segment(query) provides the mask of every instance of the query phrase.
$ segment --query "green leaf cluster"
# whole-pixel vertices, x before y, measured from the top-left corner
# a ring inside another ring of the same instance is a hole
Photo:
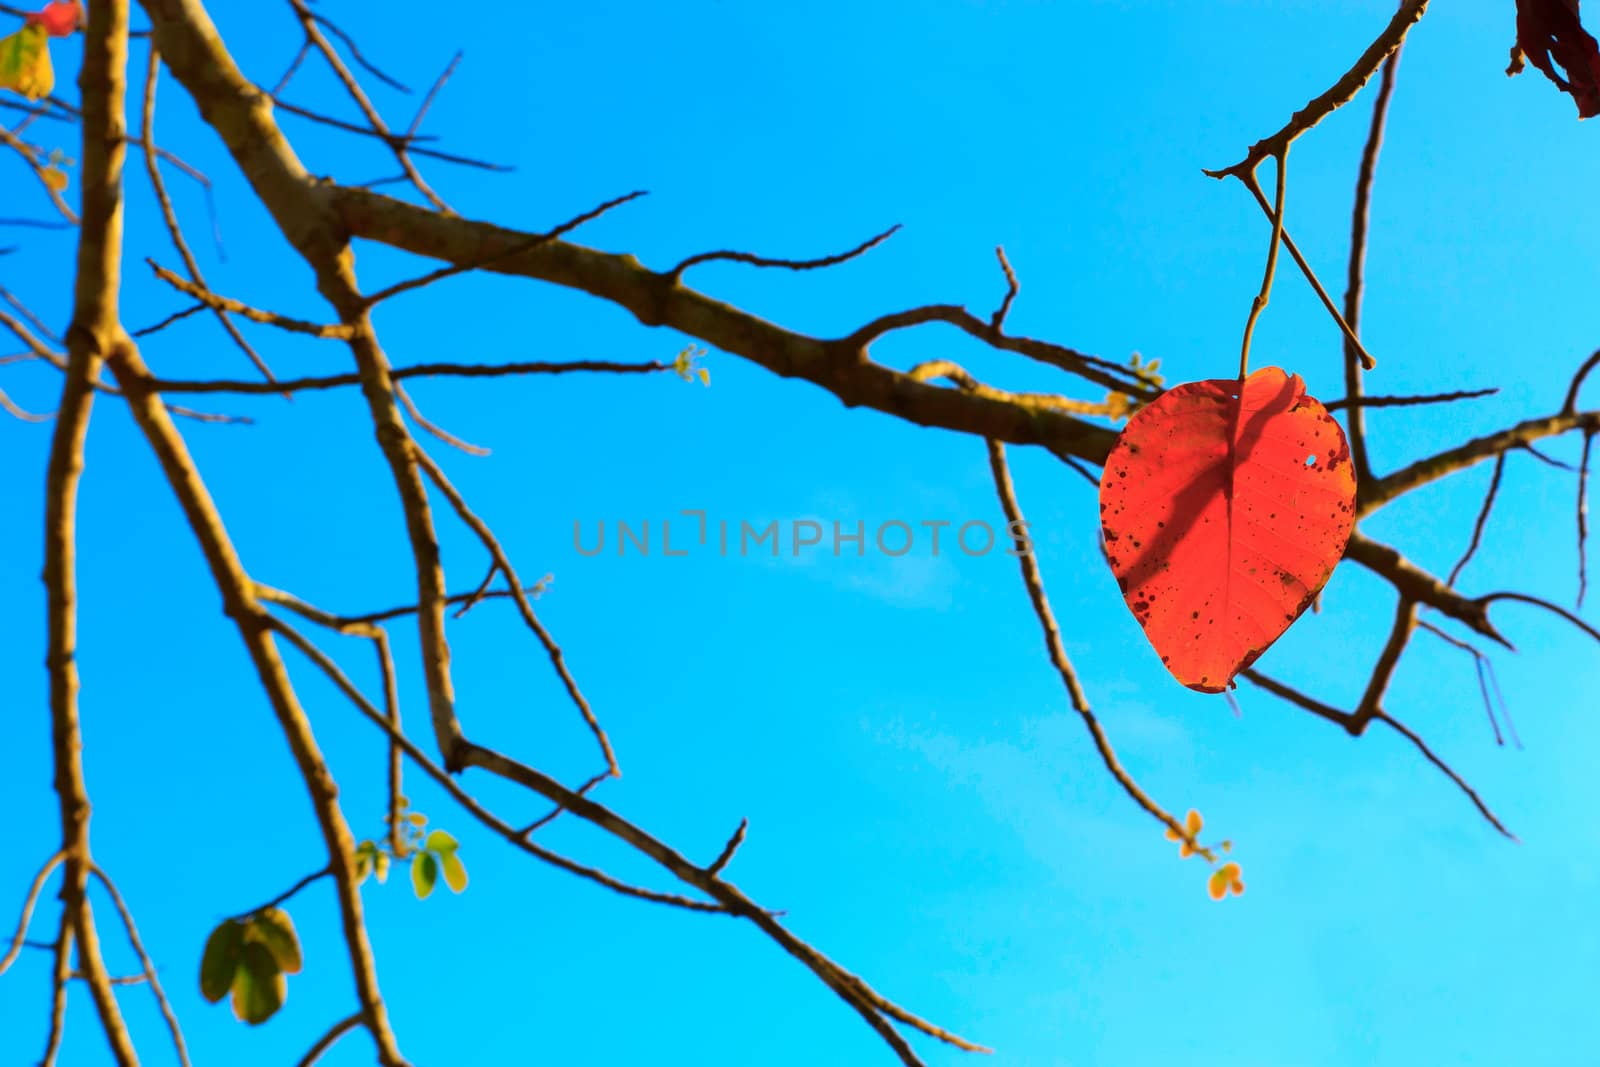
[[[426,899],[432,892],[441,872],[452,892],[461,893],[467,886],[467,873],[458,855],[459,845],[451,835],[441,830],[434,830],[428,834],[423,848],[417,852],[412,861],[411,871],[413,886],[419,899]]]
[[[201,961],[200,984],[203,997],[212,1004],[231,994],[234,1016],[250,1025],[259,1025],[273,1016],[284,1004],[287,990],[286,975],[300,972],[304,963],[298,936],[288,913],[278,908],[266,908],[243,919],[227,919],[208,938]]]
[[[469,878],[459,855],[459,843],[448,833],[440,829],[427,830],[427,817],[421,813],[408,810],[409,802],[404,796],[399,798],[397,815],[401,833],[392,836],[388,847],[371,840],[360,841],[355,850],[357,879],[362,883],[370,875],[376,875],[380,883],[385,881],[392,861],[409,859],[412,884],[419,899],[426,899],[433,891],[441,875],[454,893],[461,893],[466,887]]]
[[[700,380],[703,385],[710,387],[710,378],[708,369],[698,365],[697,361],[707,356],[707,349],[690,344],[679,352],[674,362],[673,369],[684,381]]]

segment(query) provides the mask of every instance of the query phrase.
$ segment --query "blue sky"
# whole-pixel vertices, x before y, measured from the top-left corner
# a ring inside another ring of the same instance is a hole
[[[1043,453],[1012,449],[1013,469],[1069,651],[1125,764],[1157,799],[1234,841],[1249,891],[1222,904],[1103,771],[1049,664],[1014,561],[1006,556],[742,558],[580,555],[573,523],[658,522],[699,507],[718,520],[1002,521],[979,441],[844,407],[825,392],[712,351],[709,390],[668,376],[417,382],[412,392],[431,418],[494,452],[476,459],[428,444],[530,576],[556,576],[539,608],[616,743],[625,774],[602,799],[692,855],[710,859],[742,816],[752,828],[730,876],[813,942],[910,1009],[995,1048],[1002,1065],[1573,1064],[1587,1048],[1600,943],[1591,916],[1600,881],[1596,649],[1559,621],[1511,604],[1495,615],[1522,653],[1494,657],[1525,751],[1495,747],[1467,655],[1419,634],[1387,703],[1480,788],[1524,843],[1504,842],[1414,749],[1381,728],[1358,740],[1246,686],[1242,716],[1171,681],[1144,640],[1097,551],[1093,489]],[[956,302],[987,314],[1004,291],[992,248],[1003,243],[1023,282],[1010,328],[1105,356],[1159,358],[1170,382],[1232,374],[1268,231],[1243,188],[1205,179],[1332,81],[1388,19],[1386,2],[758,4],[690,0],[451,12],[420,4],[322,5],[380,62],[420,91],[460,45],[467,58],[426,123],[447,148],[516,165],[506,177],[424,164],[435,187],[461,213],[535,230],[635,188],[651,192],[576,236],[660,268],[712,247],[800,257],[839,251],[897,221],[906,228],[869,257],[817,274],[697,267],[692,284],[780,323],[826,337],[915,303]],[[196,963],[213,922],[266,900],[321,864],[315,827],[280,736],[164,481],[125,413],[98,405],[81,503],[83,708],[96,857],[121,883],[176,1001],[198,1063],[289,1064],[354,1003],[330,890],[318,885],[291,902],[308,958],[280,1015],[254,1033],[197,996]],[[1600,340],[1594,288],[1596,129],[1535,72],[1505,79],[1511,2],[1431,9],[1405,49],[1375,196],[1365,326],[1379,394],[1501,385],[1488,400],[1369,417],[1378,470],[1559,406],[1573,368]],[[366,890],[382,985],[413,1063],[892,1063],[890,1053],[846,1006],[750,926],[620,899],[501,847],[415,774],[412,802],[461,839],[472,886],[419,903],[400,882]],[[215,403],[258,425],[184,427],[252,574],[338,612],[386,608],[414,597],[399,509],[354,391]],[[50,781],[39,569],[46,428],[0,420],[0,603],[7,605],[0,726],[0,915],[9,916],[59,835]],[[395,360],[671,359],[687,340],[579,295],[512,279],[459,279],[382,307],[377,323]],[[451,629],[466,730],[577,782],[596,769],[588,739],[539,650],[505,605],[486,605]],[[209,241],[201,191],[168,172],[203,268],[216,290],[292,316],[327,318],[308,276],[175,83],[163,80],[158,136],[213,177],[226,258]],[[1572,603],[1574,476],[1516,454],[1466,592],[1514,587]],[[1341,567],[1323,599],[1258,665],[1336,704],[1354,704],[1393,616],[1389,592],[1367,572]],[[1354,170],[1372,98],[1364,95],[1293,148],[1287,225],[1332,289],[1341,292]],[[1439,573],[1463,550],[1489,472],[1486,465],[1392,505],[1362,527]],[[359,835],[381,832],[383,743],[299,662],[295,673]],[[1287,263],[1253,347],[1328,399],[1342,394],[1338,334]],[[178,266],[133,158],[124,320],[139,328],[185,305],[140,260]],[[20,230],[26,249],[0,261],[2,282],[56,325],[69,317],[72,234]],[[1058,377],[933,326],[874,349],[895,366],[945,357],[1012,389],[1071,388]],[[288,8],[215,4],[214,16],[245,72],[270,86],[299,42]],[[48,955],[31,953],[0,982],[0,1063],[33,1062],[44,1042]],[[211,320],[195,315],[152,341],[145,355],[163,376],[250,376]],[[280,114],[310,170],[362,182],[394,171],[378,149]],[[632,879],[669,883],[599,834],[564,820],[545,843]],[[344,371],[346,351],[245,327],[281,375]],[[104,1063],[91,1007],[75,989],[63,1065]],[[442,522],[451,588],[470,589],[487,562],[468,532]],[[369,290],[419,271],[422,260],[360,245],[357,269]],[[0,386],[33,410],[53,406],[54,372],[13,365]],[[145,991],[122,996],[149,1064],[172,1063]],[[24,170],[0,162],[4,215],[46,211]],[[310,64],[285,99],[356,116]],[[398,627],[411,722],[423,723],[413,635]],[[544,807],[469,776],[513,822]],[[367,648],[321,640],[375,692]],[[352,1034],[323,1062],[370,1063],[371,1042]],[[404,127],[416,100],[373,86],[390,122]],[[105,906],[100,911],[115,970],[134,968]],[[55,47],[61,90],[75,95],[72,41]],[[932,1065],[971,1058],[919,1039]],[[74,131],[34,129],[76,155]]]

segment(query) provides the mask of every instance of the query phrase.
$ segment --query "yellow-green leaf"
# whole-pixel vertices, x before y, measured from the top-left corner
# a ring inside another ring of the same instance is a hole
[[[1217,868],[1208,880],[1208,890],[1212,899],[1221,900],[1231,893],[1241,895],[1246,890],[1242,878],[1242,869],[1238,863],[1230,861]]]
[[[48,32],[43,25],[24,25],[15,33],[0,39],[0,89],[10,89],[29,99],[39,99],[49,95],[55,83],[48,48]]]
[[[246,928],[246,941],[263,944],[270,950],[279,969],[287,974],[298,973],[302,967],[302,953],[297,934],[288,913],[278,908],[272,908],[255,914]]]
[[[458,843],[451,835],[444,831],[437,829],[429,833],[425,845],[428,850],[442,854],[454,851],[458,848]]]
[[[426,824],[427,820],[426,816],[420,813],[412,812],[407,817],[410,822],[414,825],[420,827]]]
[[[236,1017],[250,1025],[258,1025],[266,1021],[281,1008],[286,996],[286,981],[272,953],[267,946],[258,942],[245,943],[232,987],[232,1005]]]
[[[230,918],[218,926],[208,938],[203,953],[200,971],[200,986],[203,998],[215,1004],[228,994],[238,968],[244,943],[244,927]]]
[[[414,889],[419,899],[426,899],[434,889],[439,872],[435,856],[430,852],[423,851],[416,854],[411,866],[411,872]]]
[[[457,851],[453,849],[441,854],[440,861],[446,882],[454,893],[461,893],[467,886],[467,874]]]
[[[390,855],[385,852],[379,851],[375,853],[374,862],[374,868],[376,876],[380,884],[385,883],[390,867]]]

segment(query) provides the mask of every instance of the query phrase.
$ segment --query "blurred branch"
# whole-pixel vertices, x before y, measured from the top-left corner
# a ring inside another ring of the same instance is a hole
[[[170,1001],[161,985],[155,966],[143,944],[131,912],[114,883],[98,865],[93,865],[92,872],[111,898],[122,921],[130,943],[140,962],[142,980],[149,984],[172,1039],[177,1057],[183,1067],[190,1067],[191,1063],[179,1023]]]
[[[4,975],[20,953],[26,939],[33,912],[43,888],[51,874],[63,862],[64,854],[58,850],[37,872],[26,895],[11,946],[0,959],[0,975]]]
[[[336,1023],[313,1045],[299,1062],[298,1067],[312,1067],[328,1049],[332,1047],[342,1036],[361,1025],[363,1020],[362,1014],[358,1012]]]

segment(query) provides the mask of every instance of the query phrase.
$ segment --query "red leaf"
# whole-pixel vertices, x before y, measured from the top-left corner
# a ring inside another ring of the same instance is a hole
[[[79,0],[52,0],[41,12],[44,24],[52,37],[65,37],[71,35],[85,24],[85,16]]]
[[[1106,553],[1126,600],[1164,664],[1181,684],[1203,692],[1217,692],[1266,650],[1309,605],[1342,556],[1354,521],[1355,477],[1343,431],[1318,400],[1306,394],[1303,380],[1274,367],[1257,370],[1244,381],[1242,402],[1238,378],[1190,382],[1167,391],[1130,420],[1108,458],[1101,481],[1100,508]]]
[[[1517,0],[1517,37],[1507,74],[1514,75],[1523,68],[1523,55],[1551,81],[1574,98],[1582,119],[1600,114],[1600,44],[1580,25],[1579,0]],[[1558,74],[1552,60],[1565,70],[1566,78]]]

